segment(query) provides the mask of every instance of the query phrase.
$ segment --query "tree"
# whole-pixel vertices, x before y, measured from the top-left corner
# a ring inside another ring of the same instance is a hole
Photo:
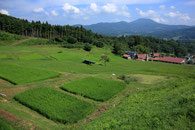
[[[77,39],[71,36],[68,37],[68,42],[72,44],[76,43],[77,41]]]
[[[108,56],[104,55],[102,57],[101,55],[100,61],[103,61],[106,67],[106,63],[109,62],[110,62],[110,58]]]
[[[91,51],[92,47],[89,43],[87,43],[85,44],[83,49],[87,51]]]
[[[113,53],[115,54],[122,55],[124,52],[124,48],[122,44],[120,43],[115,43],[113,47]]]

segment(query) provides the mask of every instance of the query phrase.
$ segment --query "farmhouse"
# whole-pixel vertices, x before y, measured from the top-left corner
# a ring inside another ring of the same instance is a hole
[[[148,58],[148,54],[137,54],[137,60],[147,60]]]
[[[125,54],[124,53],[123,58],[131,60],[129,59],[131,59],[130,55]]]
[[[150,61],[155,61],[164,62],[178,64],[184,64],[185,63],[185,59],[181,58],[167,57],[160,57],[158,58],[149,58]]]

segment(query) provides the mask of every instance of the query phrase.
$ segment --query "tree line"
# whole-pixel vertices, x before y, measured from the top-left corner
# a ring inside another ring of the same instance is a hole
[[[16,18],[11,16],[3,15],[5,14],[0,14],[0,30],[15,34],[26,36],[35,37],[45,38],[50,39],[49,45],[50,44],[55,43],[70,44],[74,44],[81,43],[94,45],[98,47],[104,47],[105,45],[109,46],[113,49],[113,53],[121,55],[123,54],[125,50],[131,50],[136,51],[139,53],[144,53],[157,52],[161,52],[173,54],[178,57],[181,57],[186,55],[189,51],[189,49],[191,53],[195,51],[191,49],[191,46],[186,46],[176,42],[177,41],[171,40],[164,40],[149,36],[139,36],[135,35],[129,36],[122,36],[118,37],[110,36],[106,36],[95,33],[94,34],[91,30],[87,30],[81,26],[71,26],[67,25],[63,26],[59,25],[52,25],[47,22],[33,21],[29,22],[28,20]]]

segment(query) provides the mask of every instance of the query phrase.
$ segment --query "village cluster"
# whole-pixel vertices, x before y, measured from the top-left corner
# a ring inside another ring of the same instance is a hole
[[[188,56],[185,58],[180,58],[164,56],[161,57],[159,53],[155,53],[151,52],[150,55],[146,54],[138,54],[137,52],[133,51],[125,51],[125,55],[124,53],[123,58],[130,60],[132,59],[136,60],[147,61],[151,61],[164,62],[169,63],[180,64],[184,64],[190,60],[194,58],[195,58],[195,56]]]

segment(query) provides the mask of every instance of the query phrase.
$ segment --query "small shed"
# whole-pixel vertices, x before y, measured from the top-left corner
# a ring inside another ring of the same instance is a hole
[[[83,58],[83,63],[91,65],[89,64],[95,64],[95,62],[93,61],[88,60],[84,59]]]

